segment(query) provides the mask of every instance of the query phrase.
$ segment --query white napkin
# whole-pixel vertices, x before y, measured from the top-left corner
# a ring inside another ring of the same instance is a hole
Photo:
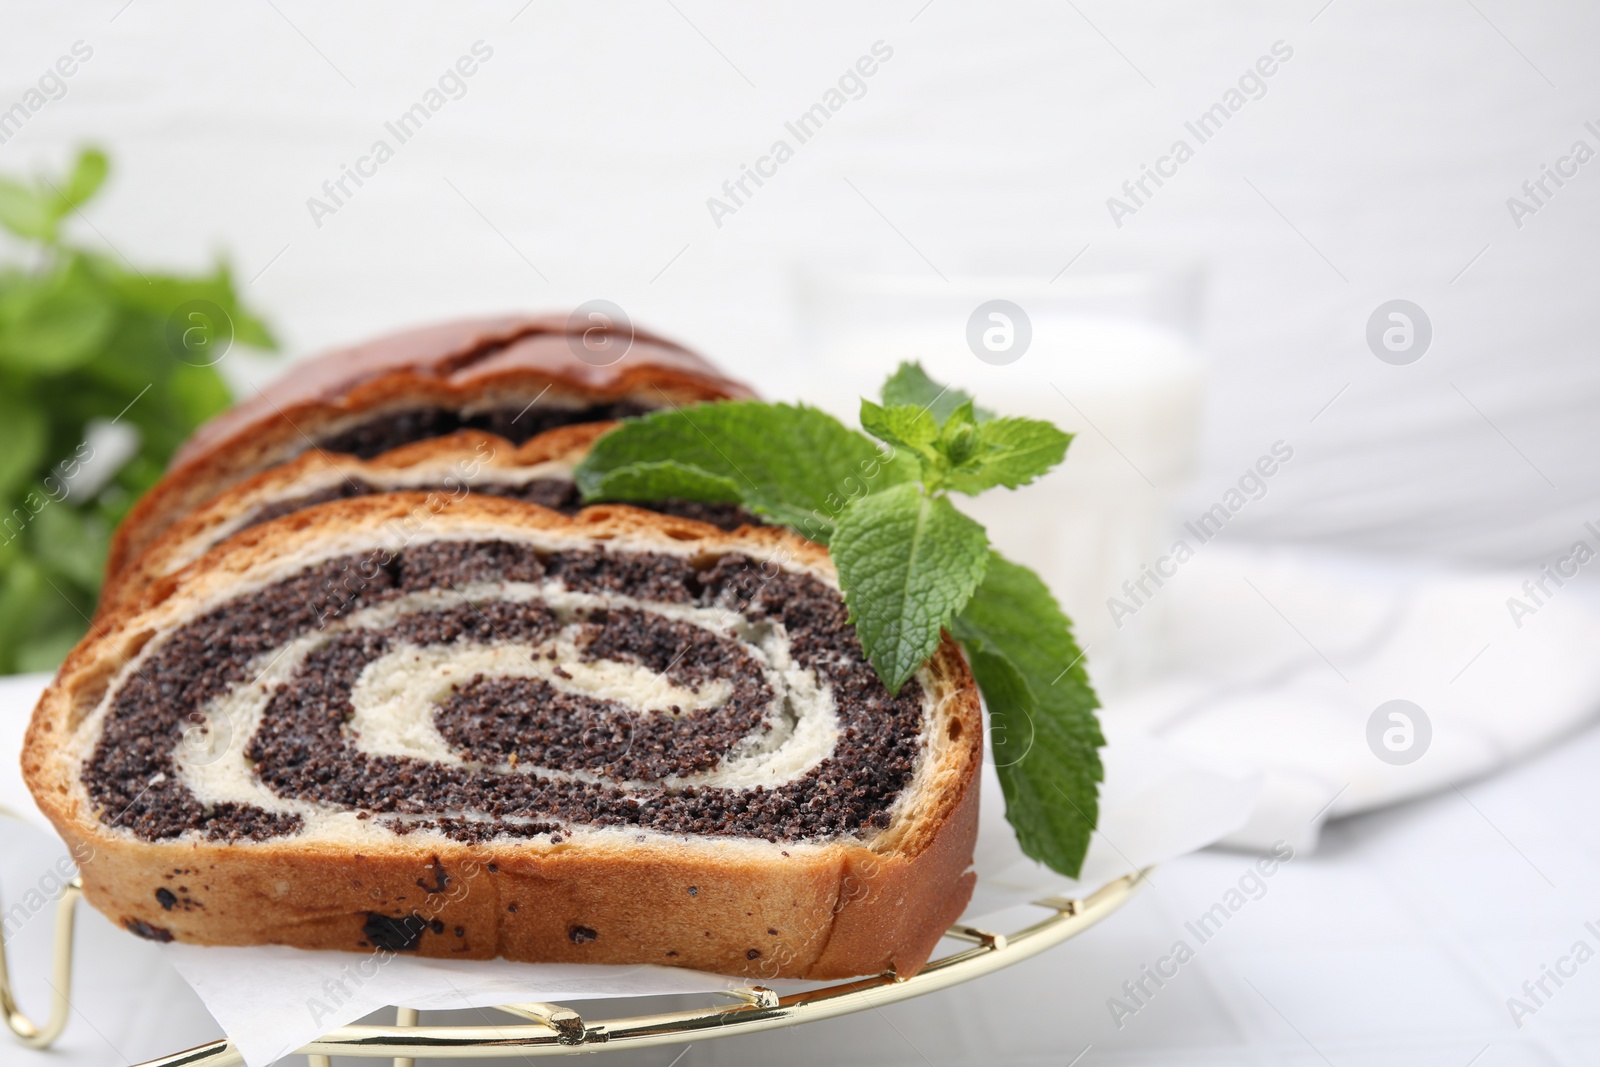
[[[1303,852],[1313,848],[1322,822],[1454,785],[1494,770],[1576,728],[1600,708],[1600,611],[1582,581],[1558,587],[1548,578],[1538,604],[1522,587],[1540,571],[1466,573],[1365,561],[1284,549],[1241,550],[1209,545],[1158,592],[1173,673],[1107,707],[1109,721],[1160,737],[1187,753],[1239,774],[1260,773],[1263,795],[1249,822],[1225,843],[1264,850],[1281,838]],[[1419,758],[1404,765],[1384,761],[1368,741],[1368,726],[1379,706],[1395,699],[1420,706],[1433,734]],[[1535,611],[1510,610],[1513,596]]]
[[[968,911],[969,921],[982,926],[981,917],[1049,895],[1083,896],[1122,876],[1204,847],[1240,829],[1258,805],[1261,776],[1218,769],[1166,742],[1149,737],[1113,721],[1106,722],[1107,746],[1101,753],[1107,774],[1100,792],[1100,819],[1078,879],[1073,882],[1024,856],[1004,816],[1004,800],[994,768],[985,761],[979,838],[974,860],[979,882]]]

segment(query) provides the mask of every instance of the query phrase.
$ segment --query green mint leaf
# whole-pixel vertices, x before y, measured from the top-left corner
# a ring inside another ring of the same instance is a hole
[[[956,468],[947,478],[949,488],[973,495],[996,486],[1014,489],[1045,473],[1062,461],[1073,435],[1063,432],[1043,420],[1007,417],[994,419],[976,426],[976,447],[965,463],[956,464],[952,453],[952,466]]]
[[[745,401],[726,401],[652,413],[626,422],[597,441],[574,475],[587,501],[607,495],[614,499],[653,500],[662,498],[647,477],[628,484],[603,482],[613,472],[637,465],[671,461],[704,475],[696,484],[717,495],[679,495],[685,498],[727,503],[726,484],[734,485],[744,506],[825,544],[850,501],[917,477],[914,461],[900,454],[888,458],[871,439],[821,411],[806,406]]]
[[[41,568],[25,555],[18,553],[0,573],[0,649],[4,654],[3,669],[5,673],[13,673],[24,668],[15,664],[17,649],[49,625],[53,608],[51,591]]]
[[[1098,784],[1104,777],[1098,749],[1105,744],[1094,711],[1100,705],[1089,683],[1069,622],[1042,581],[1031,571],[992,552],[982,582],[952,624],[952,633],[963,642],[990,713],[992,750],[1007,806],[1007,815],[1025,854],[1070,877],[1078,876],[1098,815]]]
[[[667,460],[632,465],[607,472],[596,482],[596,496],[602,499],[631,500],[658,500],[675,499],[692,500],[709,503],[740,503],[743,498],[736,483],[677,461]]]
[[[109,172],[109,162],[105,154],[98,149],[91,148],[80,152],[72,171],[65,184],[56,187],[49,208],[54,218],[60,219],[91,198],[104,182]]]
[[[219,264],[210,275],[178,276],[148,271],[141,275],[110,269],[111,265],[102,261],[99,265],[120,300],[128,305],[158,316],[164,321],[180,306],[195,301],[209,301],[224,313],[227,322],[216,324],[225,334],[228,330],[236,343],[267,350],[277,349],[277,341],[263,321],[241,304],[235,289],[231,273],[225,264]]]
[[[26,483],[45,459],[49,428],[43,411],[28,398],[0,395],[0,503],[12,496],[22,496],[12,490],[27,490]],[[9,539],[10,532],[0,522],[0,539]],[[0,513],[9,517],[10,508],[5,508]]]
[[[29,186],[8,178],[0,178],[0,225],[21,238],[50,242],[55,238],[55,223],[45,197]]]
[[[971,465],[980,450],[981,444],[974,406],[970,399],[952,411],[940,431],[938,449],[945,461],[946,468],[952,470]]]
[[[20,643],[17,650],[16,662],[19,672],[35,672],[54,671],[62,662],[81,637],[82,624],[69,617],[62,617],[45,626],[41,627]],[[66,613],[57,612],[62,616]]]
[[[14,278],[0,293],[0,368],[53,375],[73,369],[94,357],[110,336],[115,322],[115,309],[86,265],[74,257],[61,269],[46,275]]]
[[[864,652],[890,691],[895,693],[937,648],[942,628],[962,609],[983,577],[989,554],[987,532],[975,521],[959,512],[946,498],[926,496],[919,485],[905,483],[853,501],[845,511],[835,530],[830,552]]]
[[[934,459],[937,455],[934,445],[940,434],[939,423],[928,410],[916,405],[899,405],[881,406],[863,398],[860,410],[860,418],[863,428],[872,435],[894,446],[908,449],[927,459]]]
[[[944,385],[930,378],[918,362],[903,362],[880,389],[880,398],[885,406],[912,405],[927,409],[942,425],[956,409],[972,401],[971,396],[962,390]],[[987,421],[995,416],[985,409],[974,408],[977,421]]]
[[[231,406],[232,398],[226,384],[212,368],[179,364],[173,368],[165,384],[167,395],[165,409],[179,411],[183,425],[197,425]]]
[[[44,507],[33,520],[28,533],[35,558],[49,570],[70,579],[75,586],[93,589],[99,585],[103,560],[108,547],[109,531],[96,515],[75,508],[59,506],[53,502]]]

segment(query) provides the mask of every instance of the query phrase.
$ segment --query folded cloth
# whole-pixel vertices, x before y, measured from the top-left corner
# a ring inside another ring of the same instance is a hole
[[[1374,562],[1283,548],[1236,549],[1213,545],[1186,562],[1152,598],[1171,668],[1157,681],[1109,703],[1108,721],[1149,733],[1220,769],[1261,775],[1263,793],[1249,821],[1222,843],[1267,850],[1279,839],[1309,851],[1325,821],[1446,788],[1497,769],[1578,727],[1600,706],[1600,604],[1582,580],[1561,574],[1580,570],[1574,557],[1545,571],[1468,573]]]

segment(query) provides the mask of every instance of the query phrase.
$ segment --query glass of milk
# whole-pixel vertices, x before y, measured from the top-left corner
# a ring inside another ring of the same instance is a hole
[[[1159,662],[1161,595],[1140,597],[1138,626],[1108,602],[1131,603],[1123,584],[1143,578],[1143,566],[1167,549],[1177,493],[1195,470],[1205,374],[1195,341],[1201,272],[1189,265],[1064,275],[1053,282],[1003,277],[939,278],[801,271],[796,288],[812,363],[801,397],[856,426],[861,396],[874,397],[882,381],[903,360],[919,361],[934,379],[963,388],[991,411],[1045,419],[1075,435],[1064,464],[1042,479],[1015,492],[998,487],[979,498],[951,494],[958,506],[984,523],[999,551],[1039,572],[1073,620],[1094,682],[1108,695],[1147,678]]]

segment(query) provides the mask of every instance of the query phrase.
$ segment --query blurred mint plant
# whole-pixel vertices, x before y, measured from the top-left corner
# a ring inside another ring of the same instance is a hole
[[[26,182],[0,176],[0,227],[21,240],[24,262],[0,262],[0,674],[53,668],[82,635],[95,608],[110,532],[138,495],[155,482],[175,450],[196,426],[232,403],[230,393],[215,365],[235,342],[267,350],[277,346],[265,324],[241,305],[226,264],[203,276],[146,272],[116,257],[77,247],[63,238],[63,226],[104,183],[109,167],[102,151],[83,150],[67,176]]]

